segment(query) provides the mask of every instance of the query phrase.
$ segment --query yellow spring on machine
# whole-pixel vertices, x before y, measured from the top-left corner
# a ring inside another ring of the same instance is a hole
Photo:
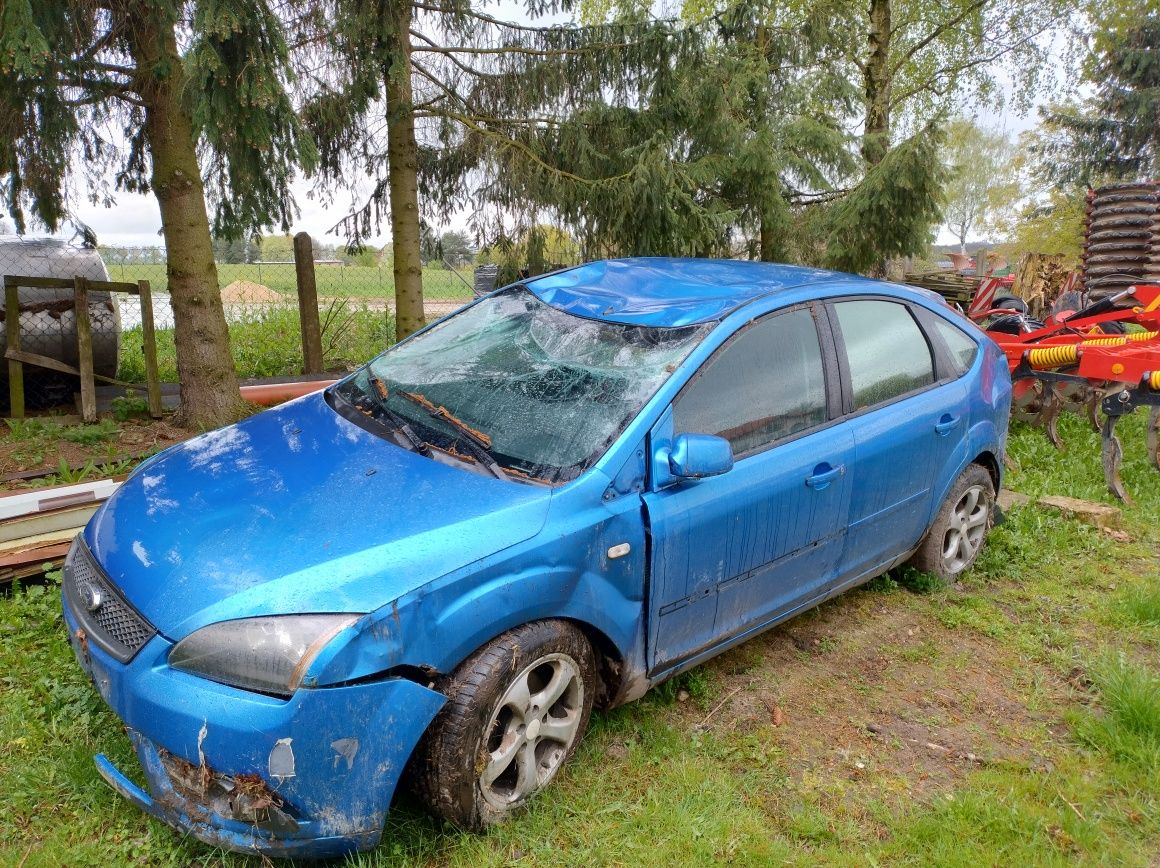
[[[1139,342],[1151,340],[1160,335],[1159,331],[1147,331],[1143,332],[1136,332],[1123,335],[1088,339],[1081,342],[1080,346],[1123,346],[1130,342]]]
[[[1028,351],[1028,363],[1035,368],[1050,368],[1075,363],[1078,359],[1079,349],[1077,345],[1055,346],[1032,349]]]
[[[1148,380],[1149,387],[1153,390],[1160,391],[1160,370],[1158,370],[1150,373]]]

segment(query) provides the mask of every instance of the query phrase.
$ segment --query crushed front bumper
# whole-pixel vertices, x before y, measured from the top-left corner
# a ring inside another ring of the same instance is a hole
[[[169,668],[166,661],[171,644],[156,635],[126,664],[118,661],[85,638],[66,600],[63,613],[76,656],[103,698],[125,722],[146,779],[146,790],[136,785],[101,754],[96,759],[99,772],[118,792],[152,815],[208,844],[241,852],[320,858],[373,847],[379,842],[387,810],[404,767],[415,745],[445,700],[441,694],[406,679],[298,691],[286,701],[229,687]]]

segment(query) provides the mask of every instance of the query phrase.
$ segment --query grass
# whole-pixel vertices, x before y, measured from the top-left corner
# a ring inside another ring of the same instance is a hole
[[[49,417],[34,417],[26,419],[5,419],[8,429],[6,439],[14,447],[9,454],[13,461],[20,467],[32,467],[40,464],[55,452],[57,443],[62,440],[84,446],[92,446],[114,440],[120,431],[119,426],[112,420],[104,419],[94,425],[62,425]]]
[[[1121,656],[1112,656],[1099,662],[1093,669],[1093,682],[1100,696],[1102,708],[1096,712],[1089,712],[1077,723],[1077,733],[1081,741],[1094,749],[1153,777],[1160,774],[1160,673],[1148,666],[1134,663]]]
[[[1012,508],[969,575],[950,588],[906,569],[881,578],[681,676],[628,706],[598,714],[572,765],[527,813],[485,835],[467,835],[439,825],[404,798],[391,810],[382,846],[345,862],[349,866],[652,865],[802,865],[1153,864],[1160,847],[1160,594],[1158,582],[1160,475],[1144,463],[1142,417],[1124,422],[1125,478],[1137,501],[1123,511],[1129,544],[1034,505]],[[96,775],[90,755],[101,750],[127,769],[135,762],[119,723],[88,687],[64,639],[54,583],[15,588],[0,605],[0,864],[73,864],[244,865],[249,860],[203,847],[146,818],[110,791]],[[1010,445],[1022,468],[1008,482],[1028,494],[1063,493],[1105,501],[1097,452],[1078,418],[1060,424],[1069,450],[1057,454],[1039,431],[1014,426]],[[767,707],[776,701],[786,720],[774,726]]]
[[[230,324],[231,349],[239,376],[245,378],[287,376],[302,373],[302,350],[298,312],[296,308],[277,306]],[[339,308],[323,317],[322,342],[325,366],[329,370],[346,370],[366,361],[394,342],[394,318],[388,313],[362,306],[357,308]],[[118,377],[129,382],[145,382],[145,372],[141,328],[123,331]],[[156,333],[160,377],[163,382],[176,382],[178,378],[173,329],[159,329]]]
[[[321,298],[336,297],[390,299],[394,297],[394,279],[390,267],[316,265],[317,292]],[[224,287],[237,280],[242,280],[262,284],[292,300],[297,298],[295,267],[292,263],[276,264],[217,264],[219,284]],[[423,272],[424,297],[428,301],[467,300],[471,298],[472,271],[468,269],[457,273],[443,268],[424,267]],[[132,282],[148,280],[153,291],[162,292],[167,290],[166,268],[163,262],[139,264],[113,264],[109,266],[111,280]]]

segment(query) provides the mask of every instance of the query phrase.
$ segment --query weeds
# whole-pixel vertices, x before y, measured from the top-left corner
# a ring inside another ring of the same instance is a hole
[[[126,395],[115,397],[111,400],[111,409],[115,420],[122,422],[134,418],[145,417],[149,416],[149,405],[147,399],[141,395],[131,390],[126,390]]]
[[[1130,621],[1143,625],[1154,626],[1160,626],[1160,586],[1153,584],[1148,586],[1132,588],[1122,595],[1120,602],[1120,608]]]
[[[1089,712],[1075,723],[1077,736],[1082,743],[1153,776],[1160,773],[1160,676],[1152,669],[1129,661],[1120,654],[1099,661],[1092,669],[1092,680],[1101,698],[1102,712]]]
[[[97,424],[68,426],[60,429],[58,436],[62,439],[75,444],[85,446],[92,446],[117,436],[120,432],[120,428],[115,421],[108,419],[102,419]]]

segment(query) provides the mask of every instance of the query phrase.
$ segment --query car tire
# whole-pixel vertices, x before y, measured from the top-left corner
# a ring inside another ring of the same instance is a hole
[[[508,819],[545,787],[573,754],[588,725],[596,687],[596,667],[592,646],[582,632],[564,620],[543,620],[512,628],[469,656],[440,687],[449,700],[426,733],[412,761],[412,779],[415,792],[432,813],[464,829],[478,831]]]
[[[995,499],[995,488],[989,472],[979,464],[971,464],[960,475],[940,508],[926,536],[908,563],[922,571],[936,575],[949,583],[956,582],[977,558],[993,519]]]

